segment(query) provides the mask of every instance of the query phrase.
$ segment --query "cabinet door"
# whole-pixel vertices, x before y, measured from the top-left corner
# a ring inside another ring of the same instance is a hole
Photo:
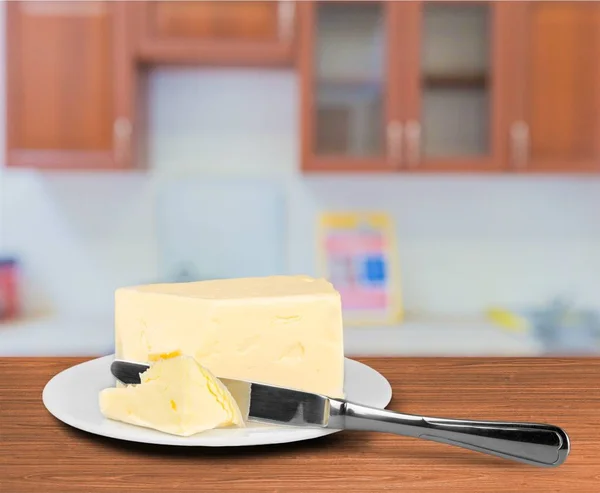
[[[396,2],[301,2],[302,11],[299,65],[301,82],[302,168],[309,171],[377,171],[393,169],[397,164],[401,145],[400,136],[394,124],[393,102],[396,88],[392,89],[388,72],[391,45],[399,31],[394,24],[397,18],[391,14]],[[388,146],[386,135],[388,128],[392,134],[394,146]]]
[[[111,2],[59,2],[47,1],[35,2],[7,2],[7,165],[46,168],[123,168],[131,165],[131,81],[130,60],[127,56],[127,40],[122,7]]]
[[[536,2],[518,2],[513,6],[515,19],[519,21],[514,27],[515,41],[513,51],[515,77],[513,81],[514,117],[511,129],[511,163],[514,169],[522,171],[600,171],[600,2],[567,2],[540,1]]]
[[[433,171],[488,171],[501,169],[505,164],[507,122],[504,101],[505,78],[507,55],[505,48],[509,22],[503,2],[445,2],[408,2],[410,20],[408,24],[410,44],[409,59],[402,77],[406,88],[404,92],[406,113],[403,118],[405,142],[402,167],[414,170]]]
[[[139,2],[140,17],[144,19],[142,38],[140,44],[140,54],[143,59],[155,62],[175,62],[264,65],[291,63],[292,57],[291,51],[294,32],[295,2],[289,0],[279,1],[222,1],[155,1]]]

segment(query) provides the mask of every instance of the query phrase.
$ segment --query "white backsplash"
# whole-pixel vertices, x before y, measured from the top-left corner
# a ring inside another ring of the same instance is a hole
[[[66,316],[83,314],[97,317],[112,313],[113,291],[119,286],[155,280],[157,260],[154,221],[154,193],[151,178],[140,173],[105,174],[101,173],[46,173],[5,170],[2,194],[3,213],[1,217],[2,239],[2,251],[12,252],[20,258],[24,274],[26,307],[28,311],[51,310]]]
[[[285,199],[282,187],[276,182],[257,178],[244,179],[220,178],[204,178],[177,180],[161,185],[157,206],[157,228],[158,234],[159,270],[160,278],[179,280],[184,272],[183,280],[277,275],[285,273]]]
[[[543,302],[557,294],[566,293],[591,304],[599,305],[600,281],[600,179],[595,177],[451,176],[300,176],[299,161],[297,79],[290,71],[246,70],[166,69],[153,70],[150,82],[150,159],[148,172],[114,173],[46,173],[6,170],[0,174],[0,247],[22,256],[27,278],[28,307],[50,306],[62,313],[100,314],[112,312],[113,289],[120,285],[149,281],[159,278],[160,238],[163,233],[157,226],[157,199],[164,184],[171,183],[173,178],[215,179],[268,178],[286,195],[285,226],[281,228],[286,273],[315,273],[315,218],[319,210],[352,208],[385,209],[392,214],[397,224],[405,304],[408,311],[461,314],[477,314],[490,303],[522,304]],[[272,248],[273,236],[258,236],[254,248]],[[244,242],[248,232],[240,229],[237,241]],[[228,231],[228,241],[234,241],[236,229]],[[244,223],[244,208],[239,208],[239,222]],[[256,213],[248,203],[248,217]]]

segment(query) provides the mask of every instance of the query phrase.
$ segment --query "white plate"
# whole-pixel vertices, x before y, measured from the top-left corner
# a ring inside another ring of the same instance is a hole
[[[115,385],[115,381],[110,372],[110,364],[114,358],[114,354],[82,363],[67,369],[53,377],[46,385],[43,392],[43,402],[48,411],[58,419],[69,425],[90,433],[123,440],[147,443],[181,446],[244,446],[283,443],[310,439],[334,433],[340,430],[331,430],[262,424],[249,422],[247,428],[237,429],[222,429],[212,430],[189,437],[181,437],[104,418],[99,409],[98,395],[101,390]],[[381,374],[366,365],[346,358],[345,363],[345,383],[344,388],[347,400],[383,409],[390,402],[392,393],[390,384]]]

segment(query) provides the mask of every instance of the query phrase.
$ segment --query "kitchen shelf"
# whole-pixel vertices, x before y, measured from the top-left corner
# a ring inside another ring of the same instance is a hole
[[[423,85],[427,88],[445,88],[478,89],[484,88],[488,83],[488,75],[485,73],[474,73],[472,74],[425,74],[422,79]]]
[[[373,87],[379,88],[383,85],[384,81],[380,79],[372,78],[348,77],[321,77],[316,80],[316,82],[319,86],[329,88],[329,87],[353,89]]]

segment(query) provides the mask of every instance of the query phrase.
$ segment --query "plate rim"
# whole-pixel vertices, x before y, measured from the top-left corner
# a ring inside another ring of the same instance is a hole
[[[42,391],[42,402],[47,411],[56,419],[71,427],[97,436],[134,443],[142,443],[163,446],[206,447],[237,447],[274,445],[309,440],[337,433],[344,430],[316,428],[306,428],[290,427],[289,432],[279,429],[276,433],[270,434],[268,440],[258,443],[254,440],[233,440],[229,443],[217,439],[213,441],[209,440],[203,443],[183,441],[179,443],[168,442],[171,435],[167,434],[164,442],[157,439],[151,435],[147,437],[141,432],[139,437],[124,436],[113,430],[100,431],[97,426],[91,426],[84,421],[63,415],[59,416],[53,406],[49,404],[49,393],[55,380],[62,376],[67,372],[77,371],[78,367],[105,359],[115,360],[115,353],[111,354],[89,359],[66,368],[52,376],[45,385]],[[381,379],[382,384],[385,384],[386,390],[384,409],[391,402],[393,391],[389,380],[377,370],[364,363],[344,356],[344,360],[368,369],[376,373]],[[145,428],[125,423],[120,424],[141,429]]]

